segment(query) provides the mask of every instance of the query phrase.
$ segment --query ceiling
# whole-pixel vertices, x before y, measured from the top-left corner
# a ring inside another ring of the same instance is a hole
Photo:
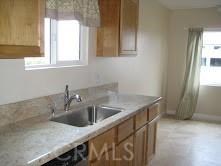
[[[159,2],[165,6],[170,9],[186,9],[203,8],[207,8],[212,7],[221,6],[221,0],[158,0]]]

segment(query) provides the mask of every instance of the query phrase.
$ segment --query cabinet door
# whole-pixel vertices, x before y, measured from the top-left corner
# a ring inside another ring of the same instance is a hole
[[[131,136],[125,140],[117,146],[116,151],[116,166],[133,166],[134,150],[134,140],[133,136]]]
[[[89,164],[89,166],[115,166],[115,161],[113,159],[113,151],[110,151],[105,154],[99,159],[94,162]]]
[[[120,0],[99,0],[100,11],[101,15],[101,27],[98,28],[97,33],[97,56],[102,56],[107,57],[112,56],[118,56],[119,54],[119,39],[120,13]]]
[[[109,150],[114,148],[116,136],[115,137],[116,132],[115,128],[113,128],[98,136],[90,140],[89,141],[89,161],[93,161],[98,159],[101,156],[109,151]]]
[[[147,155],[146,164],[147,164],[151,161],[154,156],[156,152],[156,144],[157,128],[157,121],[152,121],[154,122],[149,123],[147,127],[147,133],[148,131],[147,138]]]
[[[127,55],[131,54],[132,55],[136,55],[137,51],[137,40],[138,20],[139,4],[139,0],[121,0],[121,15],[120,42],[120,54],[123,55]]]
[[[144,166],[146,162],[145,161],[147,152],[146,154],[146,140],[147,132],[147,128],[145,125],[144,127],[140,129],[138,131],[137,130],[135,134],[134,151],[135,154],[133,155],[135,156],[134,161],[134,166]]]
[[[25,55],[39,56],[43,53],[44,23],[45,0],[0,0],[0,30],[1,34],[0,41],[0,58],[14,58],[25,57]]]

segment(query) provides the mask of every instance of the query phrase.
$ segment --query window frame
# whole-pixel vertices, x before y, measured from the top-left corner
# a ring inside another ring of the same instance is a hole
[[[215,83],[212,81],[208,81],[206,82],[201,78],[203,73],[208,72],[213,72],[218,71],[216,72],[221,73],[221,65],[220,67],[216,66],[211,67],[210,64],[211,60],[213,57],[206,56],[206,57],[205,56],[203,57],[202,55],[201,59],[202,61],[202,58],[206,58],[206,62],[206,66],[202,66],[201,64],[200,75],[200,85],[203,86],[215,86],[220,87],[221,85],[221,81],[216,83]],[[206,28],[205,30],[204,28],[204,33],[207,32],[220,32],[221,34],[221,28]],[[205,46],[203,42],[202,48],[203,47]]]
[[[88,55],[89,37],[89,28],[81,25],[82,24],[79,24],[80,28],[80,32],[79,39],[80,37],[79,52],[79,60],[65,61],[58,61],[57,48],[58,50],[57,44],[57,40],[58,36],[57,31],[57,21],[52,19],[50,19],[50,60],[50,64],[36,65],[25,65],[25,70],[35,70],[42,69],[59,68],[70,67],[83,66],[88,65]]]

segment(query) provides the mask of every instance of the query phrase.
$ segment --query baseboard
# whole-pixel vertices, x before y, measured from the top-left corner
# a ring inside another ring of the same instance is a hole
[[[220,123],[221,121],[221,116],[208,115],[208,114],[195,113],[192,119],[197,120],[201,120],[214,122],[218,123],[216,122]]]
[[[207,121],[212,122],[221,123],[221,116],[210,115],[206,114],[199,113],[195,113],[192,119],[194,120]],[[174,110],[167,110],[166,114],[167,113],[169,115],[175,115],[176,111]]]
[[[168,115],[175,115],[176,111],[174,110],[167,110],[166,113]]]

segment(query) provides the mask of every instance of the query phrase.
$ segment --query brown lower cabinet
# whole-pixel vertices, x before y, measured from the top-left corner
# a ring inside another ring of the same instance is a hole
[[[156,143],[157,127],[157,123],[159,118],[158,109],[158,105],[154,105],[140,112],[132,118],[123,122],[119,125],[118,125],[106,132],[96,137],[89,141],[89,166],[148,166],[150,162],[153,158],[156,152]],[[146,118],[141,118],[141,115],[148,117]],[[144,119],[147,119],[145,123]],[[150,117],[152,117],[150,121]]]

